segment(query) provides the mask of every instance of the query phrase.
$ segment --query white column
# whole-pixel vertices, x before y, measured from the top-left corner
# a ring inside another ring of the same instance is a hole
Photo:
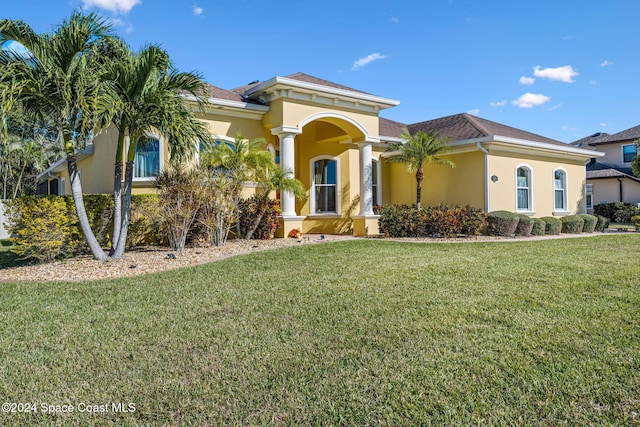
[[[373,215],[373,204],[372,181],[372,146],[371,142],[362,142],[357,144],[359,149],[360,171],[360,216],[368,216]]]
[[[280,160],[282,169],[291,173],[294,178],[295,176],[295,148],[294,143],[296,135],[302,133],[296,128],[286,129],[282,127],[272,129],[272,134],[277,135],[280,141]],[[295,199],[293,195],[290,191],[281,191],[281,201],[282,217],[298,217],[295,208]]]

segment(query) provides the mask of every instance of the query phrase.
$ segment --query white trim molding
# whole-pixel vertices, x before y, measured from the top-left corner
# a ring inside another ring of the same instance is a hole
[[[568,174],[567,170],[563,167],[556,167],[553,171],[552,181],[553,191],[553,215],[567,215],[571,213],[568,208],[568,199],[569,201],[568,192],[569,187],[568,182]],[[556,192],[555,183],[555,175],[558,171],[562,172],[564,176],[563,183],[563,200],[564,208],[559,210],[556,205],[555,192]]]
[[[533,168],[529,164],[525,163],[519,163],[515,168],[514,172],[515,184],[515,212],[520,213],[529,214],[534,212],[533,205],[534,207],[533,192]],[[528,172],[528,205],[527,209],[518,208],[518,170],[522,168],[526,169]]]

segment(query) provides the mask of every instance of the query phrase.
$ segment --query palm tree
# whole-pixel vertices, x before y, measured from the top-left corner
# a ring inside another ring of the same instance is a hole
[[[455,167],[453,162],[438,156],[450,151],[451,147],[447,144],[447,140],[435,134],[419,131],[412,135],[405,129],[401,135],[404,142],[392,143],[388,151],[393,153],[386,159],[390,162],[408,163],[409,172],[414,173],[417,182],[416,199],[417,210],[421,210],[421,197],[422,183],[424,179],[424,166],[429,163],[433,163],[446,165],[450,167]]]
[[[640,155],[636,155],[632,160],[632,169],[633,173],[636,177],[640,177]],[[636,145],[640,148],[640,138],[639,138],[635,140]]]
[[[298,180],[294,178],[292,172],[284,170],[274,162],[269,167],[258,171],[258,182],[263,191],[260,197],[260,208],[251,226],[246,232],[245,239],[249,240],[258,227],[269,206],[270,197],[273,191],[289,191],[298,199],[303,199],[306,195],[306,190],[303,184]]]
[[[106,91],[101,99],[99,111],[103,124],[112,123],[118,130],[118,139],[115,162],[114,185],[114,227],[111,253],[112,259],[121,259],[124,253],[129,220],[134,164],[138,144],[145,144],[149,139],[149,133],[158,132],[168,140],[172,163],[183,161],[191,157],[198,141],[207,142],[212,138],[204,123],[196,119],[189,101],[185,98],[185,94],[192,95],[201,106],[206,100],[206,85],[200,76],[194,73],[176,72],[166,52],[154,45],[148,46],[138,53],[132,53],[127,46],[121,43],[114,43],[107,47],[113,54],[108,56],[114,59],[108,62],[108,71],[105,78],[109,83],[110,90]],[[122,203],[122,163],[125,156],[125,140],[128,136],[129,142],[126,157],[124,187],[124,199]]]
[[[23,85],[19,98],[25,109],[37,115],[50,118],[55,122],[64,148],[74,201],[80,225],[94,258],[103,260],[107,258],[90,227],[84,204],[82,189],[75,156],[76,151],[92,139],[97,124],[95,115],[96,101],[102,84],[99,63],[96,59],[97,49],[111,34],[111,29],[106,20],[94,14],[85,15],[75,11],[68,20],[59,25],[53,33],[37,34],[24,21],[0,19],[0,67],[11,67],[14,78]],[[26,50],[19,51],[5,48],[9,41],[19,42]]]

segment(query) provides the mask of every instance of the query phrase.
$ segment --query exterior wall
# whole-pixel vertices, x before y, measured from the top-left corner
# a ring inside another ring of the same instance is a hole
[[[517,212],[516,197],[516,170],[519,165],[525,165],[531,169],[531,181],[532,203],[531,216],[538,217],[585,212],[585,200],[584,193],[586,177],[586,171],[582,160],[567,160],[561,161],[545,157],[527,156],[520,154],[495,152],[490,150],[489,163],[489,176],[498,176],[498,182],[489,182],[490,211],[505,210],[513,212]],[[558,167],[566,171],[567,212],[555,212],[554,207],[554,172]]]
[[[457,166],[453,168],[444,165],[428,164],[424,167],[425,176],[422,186],[422,206],[438,205],[443,202],[452,205],[471,206],[484,209],[485,200],[484,157],[483,153],[476,151],[466,153],[454,154],[445,156]],[[406,164],[384,162],[383,173],[383,203],[413,205],[416,201],[417,184],[415,178],[415,174],[409,173]]]
[[[597,151],[605,153],[605,156],[597,160],[600,162],[620,167],[631,167],[631,163],[623,163],[622,146],[625,145],[633,145],[633,142],[622,142],[618,143],[606,144],[597,145],[594,147]]]
[[[594,179],[586,181],[589,184],[593,184],[593,194],[592,199],[594,205],[607,202],[618,202],[623,201],[627,203],[632,203],[636,204],[640,203],[640,183],[627,178],[621,178],[620,181],[616,178],[608,178],[604,179]],[[622,191],[622,198],[619,196]]]

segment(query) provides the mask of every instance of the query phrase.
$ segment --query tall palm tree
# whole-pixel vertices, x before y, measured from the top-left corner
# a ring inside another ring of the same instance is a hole
[[[25,109],[39,115],[48,117],[55,121],[64,148],[74,201],[80,225],[94,258],[106,260],[107,256],[99,244],[90,226],[84,204],[82,189],[75,156],[76,151],[92,139],[97,124],[95,115],[96,103],[102,83],[99,64],[96,60],[97,48],[112,34],[110,26],[106,20],[94,14],[85,15],[75,11],[69,19],[63,22],[51,33],[37,34],[24,21],[0,19],[0,67],[10,66],[15,79],[23,84],[20,99]],[[26,50],[5,49],[10,41],[19,42]]]
[[[103,124],[112,123],[118,130],[118,138],[115,162],[114,185],[114,227],[111,253],[112,259],[121,259],[124,253],[128,227],[135,156],[139,144],[145,144],[149,139],[149,133],[158,132],[168,141],[172,162],[183,161],[191,157],[198,141],[208,142],[211,137],[206,125],[196,118],[189,100],[185,99],[185,94],[192,95],[201,106],[206,100],[206,85],[200,76],[194,73],[179,72],[175,70],[166,52],[157,46],[151,45],[146,47],[138,53],[134,53],[122,43],[114,43],[107,47],[113,52],[112,60],[107,63],[108,71],[105,77],[110,89],[101,98],[99,112]],[[125,158],[125,141],[128,136],[129,140],[125,163],[124,196],[122,189],[122,163]]]
[[[454,163],[450,160],[438,157],[451,149],[446,139],[432,133],[427,133],[419,131],[412,135],[405,129],[401,135],[404,142],[392,143],[388,151],[393,152],[386,161],[393,162],[407,163],[409,172],[414,173],[417,182],[416,199],[417,210],[421,210],[421,197],[422,183],[424,179],[424,166],[429,163],[441,164],[451,167],[455,167]]]

